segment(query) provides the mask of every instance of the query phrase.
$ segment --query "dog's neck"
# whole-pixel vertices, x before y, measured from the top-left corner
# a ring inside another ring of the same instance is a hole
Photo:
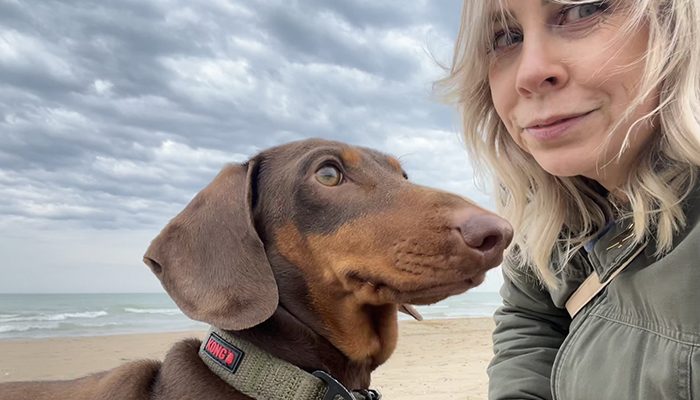
[[[280,306],[271,318],[259,325],[249,329],[230,333],[252,343],[276,357],[291,363],[310,373],[317,370],[322,370],[327,372],[349,389],[367,389],[370,384],[370,373],[375,367],[366,362],[353,362],[326,339],[311,328],[303,323],[283,306]]]
[[[373,369],[384,363],[394,351],[397,343],[398,336],[397,305],[391,304],[377,306],[358,303],[357,299],[351,295],[336,294],[328,297],[327,307],[338,312],[327,313],[325,323],[330,341],[352,360],[364,360]]]
[[[327,372],[349,389],[367,389],[370,384],[370,373],[387,359],[396,347],[398,326],[396,305],[371,306],[359,304],[350,293],[327,293],[323,298],[323,304],[314,304],[312,298],[319,299],[319,293],[311,293],[306,278],[299,269],[279,253],[276,245],[269,243],[266,250],[279,290],[279,306],[273,315],[266,321],[250,329],[231,333],[267,351],[274,356],[289,362],[309,372],[320,370]]]

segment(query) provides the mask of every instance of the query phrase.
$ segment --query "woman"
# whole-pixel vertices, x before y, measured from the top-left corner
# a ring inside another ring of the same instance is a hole
[[[495,179],[497,208],[511,221],[517,234],[504,265],[503,306],[495,313],[494,357],[489,366],[489,399],[677,399],[700,398],[700,147],[700,13],[698,0],[635,0],[585,1],[519,0],[465,1],[451,74],[438,84],[462,111],[465,140],[478,170],[491,172]],[[599,293],[571,296],[588,277]]]

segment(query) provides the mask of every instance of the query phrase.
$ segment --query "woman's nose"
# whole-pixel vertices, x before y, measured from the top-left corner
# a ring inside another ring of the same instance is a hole
[[[521,96],[527,97],[539,95],[555,90],[566,85],[569,77],[568,68],[559,48],[555,43],[548,42],[545,38],[533,38],[529,40],[527,38],[523,41],[522,45],[516,79],[516,89]]]

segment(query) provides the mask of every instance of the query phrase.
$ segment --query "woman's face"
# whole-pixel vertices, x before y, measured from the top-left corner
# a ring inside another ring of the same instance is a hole
[[[505,22],[496,24],[489,68],[489,84],[495,109],[515,142],[533,157],[544,170],[556,176],[582,175],[596,180],[611,191],[620,185],[630,165],[650,138],[653,130],[650,123],[639,124],[632,130],[629,147],[620,160],[616,160],[627,131],[638,118],[651,111],[658,103],[657,96],[651,96],[620,124],[616,126],[636,95],[643,73],[643,58],[647,47],[648,29],[645,25],[623,39],[618,36],[627,11],[619,5],[623,0],[598,2],[581,5],[563,5],[541,0],[504,0],[504,6],[512,17]],[[496,17],[501,11],[494,11]]]

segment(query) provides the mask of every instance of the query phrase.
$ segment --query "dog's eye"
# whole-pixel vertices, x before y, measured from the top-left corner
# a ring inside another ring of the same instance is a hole
[[[336,186],[340,184],[342,180],[342,173],[335,166],[327,165],[322,167],[317,171],[315,175],[317,181],[326,186]]]

